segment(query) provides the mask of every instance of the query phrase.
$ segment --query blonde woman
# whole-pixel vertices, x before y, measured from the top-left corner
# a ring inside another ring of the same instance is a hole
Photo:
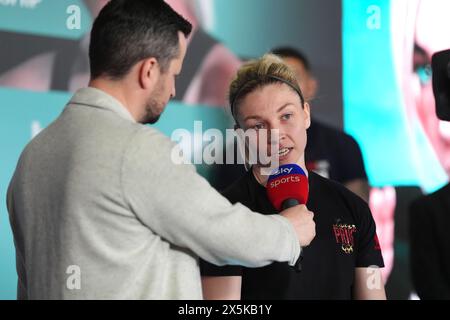
[[[237,266],[218,267],[202,262],[202,279],[204,298],[209,299],[385,299],[385,293],[380,270],[384,265],[376,234],[376,227],[367,203],[339,184],[321,177],[313,172],[308,172],[310,197],[306,205],[313,213],[316,226],[316,236],[309,247],[303,248],[302,272],[298,272],[284,263],[274,263],[265,267],[253,269]],[[296,163],[306,172],[304,151],[307,141],[306,129],[310,126],[310,111],[292,70],[280,59],[273,55],[266,55],[259,59],[248,63],[241,67],[230,87],[229,100],[236,126],[245,130],[253,129],[262,134],[264,130],[278,129],[279,135],[279,165]],[[262,164],[256,163],[248,173],[225,191],[224,195],[233,203],[239,202],[258,212],[265,214],[273,214],[277,212],[267,198],[265,186],[268,176],[261,174]],[[268,138],[268,145],[274,142]]]

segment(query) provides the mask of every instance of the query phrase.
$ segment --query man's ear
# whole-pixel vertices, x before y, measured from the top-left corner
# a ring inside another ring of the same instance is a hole
[[[158,80],[160,75],[160,69],[159,64],[156,58],[152,57],[141,61],[139,69],[139,81],[140,85],[143,89],[147,89],[153,87],[154,87]]]

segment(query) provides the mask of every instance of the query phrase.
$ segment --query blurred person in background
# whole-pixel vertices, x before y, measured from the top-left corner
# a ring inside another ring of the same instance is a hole
[[[407,74],[405,78],[405,98],[407,102],[407,112],[408,118],[413,125],[423,130],[437,158],[446,174],[450,177],[450,124],[449,119],[441,120],[437,117],[432,82],[431,58],[434,53],[450,49],[450,39],[448,39],[450,3],[444,0],[422,1],[410,2],[408,8],[415,18],[409,20],[406,44],[404,50],[404,61]],[[422,299],[450,299],[450,239],[448,231],[450,227],[450,183],[442,188],[413,202],[410,207],[410,219],[409,224],[411,252],[410,256],[412,281],[418,296]]]
[[[442,182],[442,176],[450,176],[450,123],[438,119],[435,110],[435,103],[432,88],[431,56],[436,52],[450,48],[450,41],[447,35],[450,25],[448,15],[450,4],[447,0],[399,0],[390,2],[390,27],[393,59],[396,78],[400,91],[405,123],[405,129],[409,138],[405,143],[409,144],[412,151],[411,160],[420,180],[429,180]],[[414,237],[428,237],[426,232],[418,234],[421,222],[425,225],[433,224],[427,219],[434,219],[432,214],[423,216],[415,212],[428,205],[422,203],[412,204],[420,195],[420,191],[411,189],[408,193],[400,186],[386,186],[372,189],[370,198],[372,211],[380,229],[387,231],[380,238],[387,267],[386,271],[392,270],[392,277],[387,284],[388,297],[391,292],[401,299],[414,297],[412,290],[411,278],[430,276],[429,281],[414,281],[415,283],[434,282],[433,276],[439,277],[441,265],[432,264],[436,269],[427,271],[410,265],[410,261],[418,261],[421,250],[415,246],[420,243]],[[410,233],[413,227],[417,226],[414,234]],[[394,257],[395,246],[395,263],[389,263]],[[427,241],[432,241],[435,235],[429,237]],[[407,208],[414,212],[409,216]],[[416,216],[417,222],[409,220]]]

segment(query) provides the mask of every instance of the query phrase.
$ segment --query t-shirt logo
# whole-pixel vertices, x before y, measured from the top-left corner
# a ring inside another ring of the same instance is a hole
[[[333,225],[333,230],[335,238],[337,244],[341,245],[341,248],[344,253],[349,254],[353,253],[354,247],[354,239],[353,235],[356,231],[356,226],[354,225],[339,223],[337,223]]]

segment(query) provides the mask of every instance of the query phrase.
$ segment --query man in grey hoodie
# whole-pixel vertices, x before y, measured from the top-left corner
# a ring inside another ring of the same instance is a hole
[[[257,267],[277,261],[295,264],[300,254],[301,246],[309,245],[315,234],[313,215],[302,205],[284,211],[281,215],[266,216],[255,213],[240,204],[232,205],[209,186],[206,180],[197,175],[192,165],[176,165],[171,158],[173,143],[154,128],[144,125],[156,122],[170,99],[175,95],[175,76],[180,73],[191,25],[162,1],[130,0],[112,0],[103,9],[94,23],[89,51],[91,72],[90,87],[78,90],[59,117],[27,145],[20,158],[8,190],[7,204],[15,241],[19,299],[202,299],[198,257],[217,265],[234,264]]]

